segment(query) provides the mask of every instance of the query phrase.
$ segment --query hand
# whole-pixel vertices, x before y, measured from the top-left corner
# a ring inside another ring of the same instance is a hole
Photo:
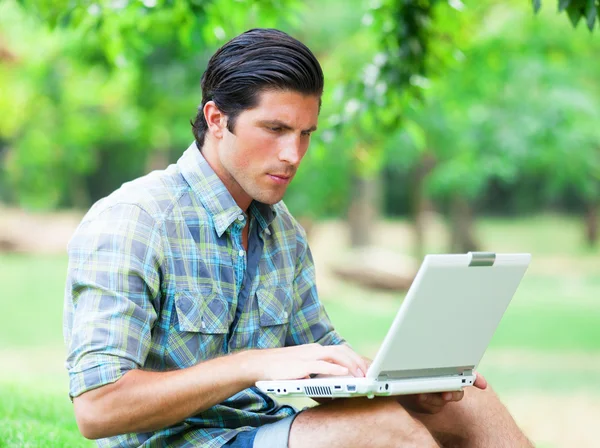
[[[432,414],[436,414],[443,410],[446,405],[451,402],[456,402],[461,401],[464,395],[464,391],[453,391],[449,392],[433,393],[398,396],[398,402],[404,407],[415,412]],[[484,377],[477,373],[476,379],[473,385],[477,388],[482,390],[486,389],[488,384]]]
[[[311,374],[334,375],[338,376],[349,375],[357,377],[364,377],[368,367],[366,362],[347,345],[327,346],[322,346],[318,344],[307,344],[297,346],[271,349],[255,350],[247,352],[249,359],[248,370],[254,381],[263,380],[287,380],[308,378]]]

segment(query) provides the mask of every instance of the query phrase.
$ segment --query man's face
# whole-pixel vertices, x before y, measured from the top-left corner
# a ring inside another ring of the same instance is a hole
[[[311,133],[317,128],[320,97],[313,95],[305,95],[292,91],[265,91],[260,94],[258,105],[254,108],[241,112],[235,121],[234,134],[224,129],[223,136],[218,145],[218,167],[213,167],[241,208],[246,209],[253,199],[268,204],[274,204],[280,201],[294,176],[308,148]]]

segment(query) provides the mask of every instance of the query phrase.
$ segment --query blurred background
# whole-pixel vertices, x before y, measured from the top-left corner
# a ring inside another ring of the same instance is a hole
[[[597,27],[598,1],[562,0],[449,1],[403,0],[106,0],[90,1],[0,0],[0,306],[4,312],[0,332],[0,446],[90,446],[76,430],[63,362],[62,311],[67,241],[89,206],[127,181],[175,161],[192,141],[190,123],[200,102],[200,77],[211,54],[230,38],[252,27],[277,27],[306,43],[321,61],[327,79],[318,131],[285,200],[307,230],[317,266],[319,293],[337,329],[364,355],[374,355],[424,254],[476,250],[533,253],[533,262],[479,367],[528,434],[541,447],[598,447],[595,426],[600,419],[600,248],[598,243],[600,195],[600,42]]]

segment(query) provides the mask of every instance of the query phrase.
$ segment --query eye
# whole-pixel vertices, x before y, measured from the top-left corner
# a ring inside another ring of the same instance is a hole
[[[280,127],[268,127],[268,129],[272,132],[278,133],[282,131],[284,129]]]
[[[303,134],[302,135],[306,137],[310,137],[312,133],[312,131],[305,131],[301,133]]]

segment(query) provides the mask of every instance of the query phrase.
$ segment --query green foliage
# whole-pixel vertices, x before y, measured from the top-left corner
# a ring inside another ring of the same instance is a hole
[[[143,2],[49,2],[38,0],[22,0],[25,10],[9,0],[0,4],[0,28],[7,42],[7,50],[15,54],[14,62],[0,65],[0,80],[4,86],[0,101],[0,110],[14,112],[0,114],[0,140],[5,146],[2,167],[4,198],[35,208],[50,208],[62,205],[88,206],[90,201],[106,195],[124,181],[143,174],[153,159],[180,153],[192,140],[189,123],[200,100],[199,80],[208,56],[227,39],[254,26],[288,26],[298,14],[300,2],[295,0],[254,2],[230,0],[216,0],[209,2],[171,2],[150,0]]]
[[[583,199],[592,200],[598,196],[598,181],[600,177],[600,148],[597,143],[598,91],[594,82],[600,72],[600,64],[593,62],[600,47],[578,32],[569,39],[564,39],[564,33],[556,32],[562,25],[547,17],[531,18],[526,10],[509,4],[483,9],[482,26],[476,33],[478,37],[463,52],[464,61],[433,82],[424,104],[415,106],[408,114],[426,131],[427,144],[438,162],[428,179],[429,192],[440,199],[458,194],[474,199],[479,198],[492,181],[511,186],[525,179],[541,179],[544,186],[540,197],[554,197],[562,191],[573,188]]]
[[[332,1],[325,4],[316,0],[256,1],[223,0],[170,2],[165,0],[81,2],[30,0],[0,2],[0,54],[9,53],[0,64],[0,198],[32,207],[88,206],[90,202],[111,192],[123,182],[176,159],[192,140],[189,123],[200,100],[199,78],[209,55],[225,40],[252,26],[279,26],[307,43],[318,55],[327,78],[319,129],[286,200],[294,212],[314,216],[343,214],[349,201],[352,176],[378,176],[384,166],[406,177],[426,159],[436,158],[436,166],[428,180],[428,192],[443,201],[458,194],[480,199],[492,183],[513,190],[525,185],[543,185],[528,189],[532,203],[543,203],[566,192],[586,201],[598,198],[600,186],[596,127],[598,92],[597,46],[584,30],[571,30],[563,19],[544,9],[536,17],[522,0],[499,3],[486,1],[465,7],[460,1]]]
[[[600,17],[600,0],[558,0],[558,11],[561,12],[566,11],[569,19],[575,28],[581,20],[584,19],[589,30],[593,31],[598,17]],[[541,0],[532,0],[533,6],[536,13],[541,9]]]
[[[437,1],[407,2],[399,0],[387,0],[379,2],[372,2],[363,17],[361,34],[371,47],[371,56],[354,77],[347,79],[344,88],[344,100],[337,118],[336,126],[332,130],[338,139],[341,134],[349,135],[355,142],[352,151],[353,171],[363,176],[372,176],[379,171],[384,161],[384,148],[392,133],[398,130],[404,110],[409,102],[420,95],[421,88],[426,82],[426,59],[431,33],[431,23],[433,6]]]
[[[353,32],[345,36],[345,41],[330,40],[329,55],[322,59],[328,86],[324,95],[320,135],[315,138],[300,173],[286,198],[292,209],[311,215],[343,213],[350,201],[351,181],[354,176],[365,177],[377,176],[390,156],[398,162],[413,166],[426,148],[423,132],[415,122],[403,119],[404,111],[410,103],[420,98],[429,81],[426,77],[429,62],[434,60],[432,72],[437,73],[442,65],[448,62],[446,54],[448,44],[429,44],[447,36],[450,26],[440,26],[437,30],[432,24],[433,11],[446,16],[447,23],[456,19],[457,11],[445,2],[409,2],[394,0],[356,3],[354,10],[361,12]],[[306,194],[314,191],[315,196],[301,198],[300,192]],[[400,142],[409,144],[398,151]],[[315,181],[308,183],[303,181],[309,177]],[[346,9],[340,2],[337,10]]]
[[[193,0],[171,1],[167,0],[119,1],[110,0],[75,2],[67,0],[52,1],[40,0],[20,0],[19,2],[29,11],[40,17],[52,28],[59,27],[78,30],[84,34],[93,36],[109,61],[118,66],[129,63],[143,63],[143,59],[153,54],[159,46],[175,43],[177,53],[195,52],[205,46],[214,47],[255,24],[260,23],[262,27],[289,26],[300,11],[300,3],[294,0],[263,0],[256,2],[245,0]],[[285,10],[287,14],[280,14]]]

